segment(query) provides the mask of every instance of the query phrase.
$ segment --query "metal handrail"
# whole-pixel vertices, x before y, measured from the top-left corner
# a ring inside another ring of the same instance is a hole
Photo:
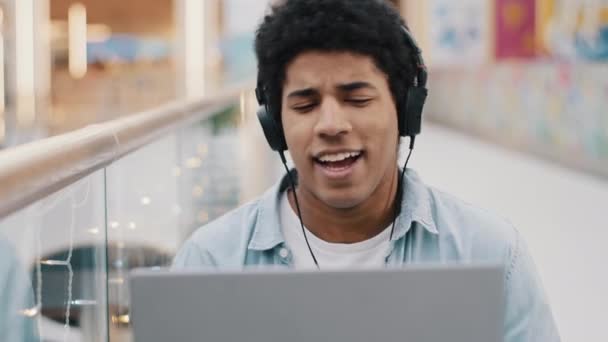
[[[184,100],[171,102],[163,106],[104,123],[91,125],[69,133],[36,141],[0,152],[0,219],[5,217],[103,168],[119,158],[180,127],[208,118],[239,98],[243,93],[252,89],[254,83],[244,82],[226,89],[211,96],[193,100]]]

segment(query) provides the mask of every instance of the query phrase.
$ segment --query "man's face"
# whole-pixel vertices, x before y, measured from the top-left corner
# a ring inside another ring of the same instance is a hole
[[[298,173],[298,183],[301,190],[308,192],[325,204],[334,208],[351,208],[363,203],[383,184],[390,182],[395,171],[398,139],[397,118],[395,103],[389,88],[387,76],[377,68],[371,57],[343,52],[313,52],[300,53],[287,67],[282,97],[282,121],[287,144]]]

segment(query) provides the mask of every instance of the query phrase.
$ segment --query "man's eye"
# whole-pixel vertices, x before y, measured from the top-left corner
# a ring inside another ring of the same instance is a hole
[[[315,104],[313,103],[310,104],[300,105],[292,107],[295,110],[301,112],[305,112],[310,110],[314,108]]]
[[[368,104],[371,100],[372,99],[347,99],[346,102],[350,103],[356,106],[364,106]]]

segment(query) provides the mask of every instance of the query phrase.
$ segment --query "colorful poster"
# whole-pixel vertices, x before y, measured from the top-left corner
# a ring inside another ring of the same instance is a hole
[[[583,0],[538,0],[538,7],[537,40],[540,53],[564,59],[578,59],[600,61],[608,61],[608,1]]]
[[[489,17],[491,13],[489,0],[430,0],[428,10],[429,15],[428,36],[430,64],[435,65],[470,65],[486,63],[490,57],[491,34]]]
[[[495,11],[496,32],[495,39],[495,53],[497,59],[514,58],[530,58],[536,56],[536,0],[496,0]]]
[[[425,107],[425,115],[432,120],[533,154],[539,154],[567,165],[603,176],[608,177],[608,88],[608,70],[603,63],[526,63],[505,61],[501,63],[479,67],[474,70],[436,70],[431,73],[429,81],[433,93]]]

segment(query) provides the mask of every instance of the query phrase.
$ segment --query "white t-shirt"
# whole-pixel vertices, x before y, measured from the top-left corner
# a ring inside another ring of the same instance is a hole
[[[365,241],[350,244],[336,243],[330,243],[319,238],[312,233],[305,227],[308,241],[321,269],[377,268],[382,268],[385,264],[385,259],[388,254],[390,246],[389,239],[391,225],[377,235]],[[290,205],[286,191],[281,195],[280,212],[280,220],[282,232],[286,242],[292,253],[293,263],[296,269],[316,269],[315,264],[305,241],[297,214]]]

